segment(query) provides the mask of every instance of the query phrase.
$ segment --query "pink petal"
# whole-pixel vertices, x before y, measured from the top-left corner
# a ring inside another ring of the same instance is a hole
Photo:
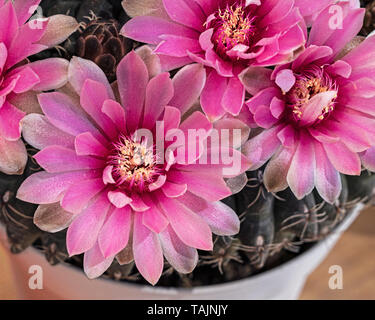
[[[222,101],[223,95],[227,87],[227,79],[217,74],[217,72],[213,70],[208,76],[206,83],[201,95],[201,103],[203,111],[205,112],[209,119],[213,122],[221,118],[225,113],[225,111],[222,105]]]
[[[27,65],[12,70],[8,75],[9,76],[5,79],[4,84],[13,80],[16,79],[15,87],[13,89],[14,93],[21,93],[26,92],[32,89],[37,84],[41,81],[40,80],[37,74]]]
[[[184,26],[157,17],[145,16],[140,16],[132,19],[125,24],[121,30],[121,34],[126,37],[137,41],[157,45],[161,41],[160,36],[164,34],[170,34],[183,36],[193,38],[198,38],[198,33]]]
[[[18,188],[17,198],[23,201],[38,204],[46,204],[55,203],[61,200],[65,191],[71,186],[79,181],[82,181],[86,179],[94,178],[97,172],[93,170],[89,170],[87,171],[78,171],[53,174],[45,172],[39,172],[32,175],[24,181],[19,189]]]
[[[22,121],[22,126],[23,136],[27,143],[40,150],[52,145],[58,145],[69,148],[74,148],[74,137],[58,129],[50,123],[44,115],[36,114],[28,114]]]
[[[67,238],[66,243],[68,252],[70,256],[80,254],[89,250],[94,246],[97,241],[99,234],[107,215],[107,213],[110,207],[110,204],[105,193],[103,193],[78,216],[75,219],[69,227],[67,233]]]
[[[126,113],[128,128],[131,131],[135,130],[139,124],[143,110],[146,92],[146,89],[149,79],[148,71],[146,66],[142,59],[133,51],[132,51],[122,59],[117,68],[117,78],[119,91],[122,103],[126,111]]]
[[[105,185],[110,184],[115,184],[116,182],[112,176],[113,166],[106,166],[104,170],[103,171],[102,178],[103,182]]]
[[[196,53],[202,50],[198,40],[190,38],[173,35],[161,35],[160,37],[161,41],[155,49],[154,52],[157,54],[161,54],[169,56],[178,57],[187,57],[189,52]]]
[[[19,139],[21,135],[21,129],[20,122],[25,115],[25,113],[19,110],[8,102],[3,103],[5,104],[0,108],[0,135],[5,139],[14,141]]]
[[[117,131],[113,124],[112,120],[105,115],[101,110],[105,101],[109,99],[107,91],[106,86],[101,83],[97,82],[93,80],[87,79],[84,84],[81,90],[80,99],[80,103],[82,107],[88,114],[98,125],[103,131],[105,135],[111,138],[117,137]]]
[[[181,114],[180,110],[176,108],[172,107],[165,107],[163,119],[165,133],[166,133],[170,130],[172,130],[178,128],[180,124]]]
[[[53,89],[57,89],[63,86],[67,83],[68,77],[68,71],[69,61],[59,58],[52,58],[43,60],[36,61],[28,65],[38,76],[40,81],[38,84],[33,87],[33,90],[38,91],[48,91]]]
[[[112,257],[104,258],[99,247],[99,245],[97,241],[94,246],[92,248],[85,252],[84,257],[84,271],[88,278],[90,279],[94,279],[100,277],[110,266],[111,265],[114,258],[112,255]]]
[[[134,258],[136,266],[138,270],[145,279],[153,285],[157,283],[162,273],[164,263],[163,259],[163,255],[160,243],[157,235],[144,226],[142,222],[142,214],[136,212],[134,222],[133,247]]]
[[[151,208],[144,202],[140,196],[136,194],[131,194],[132,202],[130,202],[130,205],[134,211],[139,212],[143,212]]]
[[[203,250],[211,251],[213,247],[211,230],[205,221],[195,213],[176,200],[164,197],[166,198],[160,199],[160,204],[173,229],[181,240],[184,243],[188,246]]]
[[[238,115],[244,103],[245,95],[245,89],[244,87],[238,78],[233,77],[229,79],[228,84],[223,96],[222,101],[222,105],[225,110],[231,114],[235,116]]]
[[[59,146],[49,146],[38,153],[33,157],[37,160],[38,164],[48,172],[53,173],[89,169],[96,169],[104,167],[104,161],[91,157],[83,157],[77,156],[74,150]]]
[[[163,251],[164,256],[177,272],[185,274],[191,273],[195,268],[197,264],[198,260],[198,255],[197,250],[186,245],[181,241],[177,235],[170,226],[166,230],[159,234],[159,237]]]
[[[15,37],[18,30],[19,25],[15,10],[14,9],[12,2],[9,1],[2,6],[0,6],[0,42],[4,43],[7,47],[9,47],[13,38]]]
[[[361,163],[358,154],[354,153],[347,148],[344,144],[340,142],[335,142],[337,143],[323,144],[324,149],[330,161],[336,170],[344,174],[351,175],[360,175],[361,169]]]
[[[107,156],[108,152],[107,148],[99,141],[89,132],[87,132],[78,135],[75,140],[75,148],[77,155],[83,156],[87,156],[89,155],[103,157]]]
[[[59,129],[67,133],[75,136],[81,133],[86,132],[90,132],[96,135],[99,134],[97,130],[93,125],[87,118],[75,103],[70,97],[64,94],[57,92],[51,93],[44,93],[39,95],[38,98],[41,105],[43,111],[50,123],[57,127]]]
[[[202,91],[206,81],[206,72],[202,64],[190,64],[179,70],[173,78],[174,96],[168,105],[174,106],[180,110],[183,115],[198,99]]]
[[[126,122],[125,111],[123,107],[117,102],[113,100],[108,100],[104,101],[102,109],[101,109],[103,113],[109,117],[116,126],[117,130],[121,133],[125,133],[126,131]]]
[[[61,201],[61,206],[66,210],[73,213],[77,214],[82,212],[85,208],[91,199],[102,191],[105,187],[101,178],[96,178],[98,179],[93,179],[83,180],[75,183],[68,188],[64,194],[63,198]]]
[[[176,22],[199,31],[203,30],[204,17],[197,7],[197,4],[191,1],[181,0],[163,0],[164,7],[170,18]]]
[[[231,191],[230,190],[225,183],[222,177],[218,175],[213,175],[209,172],[203,172],[185,171],[187,172],[179,171],[171,171],[168,176],[169,180],[174,183],[187,184],[189,191],[204,198],[208,201],[212,202],[214,201],[218,201],[231,195]]]
[[[314,142],[313,138],[306,133],[301,132],[299,143],[297,147],[294,155],[288,172],[287,179],[289,185],[291,189],[297,198],[300,199],[311,193],[314,188],[315,166],[315,159]]]
[[[327,156],[320,142],[315,142],[316,171],[315,172],[315,185],[319,193],[323,199],[329,203],[333,204],[338,198],[340,194],[342,188],[340,175],[338,171],[334,168]]]
[[[127,246],[129,240],[130,230],[132,223],[132,216],[130,207],[126,207],[121,209],[116,209],[111,213],[106,221],[103,226],[99,234],[98,241],[100,249],[104,257],[106,258],[115,256],[117,254]]]
[[[165,107],[173,97],[174,91],[173,85],[172,81],[169,76],[169,73],[163,73],[154,77],[148,84],[146,89],[145,106],[143,122],[143,128],[147,128],[152,129],[162,113]]]
[[[169,222],[162,212],[158,209],[156,205],[152,204],[154,205],[150,205],[150,209],[143,212],[142,217],[143,215],[142,221],[144,226],[145,226],[153,232],[158,234],[164,231],[167,227],[169,223]]]

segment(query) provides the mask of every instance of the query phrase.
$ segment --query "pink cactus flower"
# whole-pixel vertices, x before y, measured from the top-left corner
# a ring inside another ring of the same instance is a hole
[[[156,46],[155,51],[160,56],[165,70],[170,70],[193,62],[202,63],[207,69],[207,82],[201,96],[201,103],[203,110],[211,121],[215,121],[227,113],[236,116],[240,113],[245,99],[245,90],[239,78],[244,70],[250,66],[268,66],[281,64],[291,61],[304,45],[306,40],[306,25],[299,9],[299,5],[305,5],[305,0],[156,0],[150,1],[128,0],[123,2],[124,7],[128,14],[135,17],[125,24],[121,32],[127,37]],[[308,2],[308,9],[304,7],[302,11],[306,16],[311,16],[333,1],[328,0]]]
[[[187,274],[194,269],[198,258],[197,249],[212,250],[212,232],[221,235],[233,235],[239,231],[239,220],[234,211],[219,201],[231,194],[223,178],[224,164],[212,165],[188,161],[184,164],[175,161],[177,157],[175,150],[171,153],[167,151],[172,143],[166,141],[163,150],[166,160],[163,164],[156,160],[160,155],[155,152],[154,145],[148,146],[147,141],[135,139],[134,132],[138,129],[150,129],[155,135],[157,119],[164,122],[163,136],[179,129],[186,134],[189,129],[202,129],[206,140],[213,126],[201,111],[188,115],[184,114],[200,95],[205,76],[204,68],[197,64],[184,67],[171,81],[168,73],[159,73],[150,79],[150,74],[144,62],[136,52],[130,52],[120,63],[117,70],[117,80],[118,92],[110,86],[102,70],[91,61],[73,57],[69,69],[69,82],[81,98],[59,92],[39,94],[39,100],[45,116],[34,114],[26,116],[23,122],[25,140],[41,151],[34,157],[46,172],[35,173],[23,183],[18,192],[18,198],[28,202],[42,204],[34,217],[37,225],[47,231],[56,232],[69,226],[67,233],[67,247],[70,255],[84,254],[84,269],[89,278],[98,277],[108,268],[116,255],[119,262],[124,262],[122,256],[129,256],[125,262],[132,261],[133,254],[137,268],[144,278],[152,284],[157,282],[163,271],[163,255],[176,270]],[[249,167],[248,161],[239,151],[230,150],[240,157],[240,174]],[[60,202],[63,209],[48,210],[48,205],[56,206]],[[119,103],[114,97],[119,96]]]
[[[375,53],[375,37],[369,37],[358,46],[351,50],[358,39],[353,39],[362,28],[364,9],[351,7],[348,2],[339,3],[343,13],[343,28],[329,28],[331,13],[328,8],[322,12],[313,23],[306,50],[293,62],[278,67],[274,70],[252,68],[243,78],[247,90],[254,96],[246,103],[255,123],[265,130],[245,144],[245,152],[253,163],[252,169],[261,167],[270,159],[266,167],[264,175],[265,183],[269,191],[278,192],[289,186],[298,198],[302,198],[316,188],[324,200],[333,203],[337,198],[341,190],[341,182],[339,173],[350,175],[359,175],[361,171],[361,158],[368,168],[375,168],[375,158],[373,149],[368,149],[375,144],[375,69],[374,65]]]
[[[71,24],[71,18],[66,19],[62,16],[50,24],[48,19],[27,22],[34,10],[30,9],[39,4],[40,0],[16,1],[14,5],[9,1],[0,0],[0,171],[9,174],[22,174],[27,161],[27,155],[25,147],[20,138],[21,132],[20,121],[27,112],[39,110],[35,92],[54,89],[63,86],[67,80],[68,61],[61,59],[48,59],[28,64],[26,58],[62,41],[74,31],[77,25],[75,19]],[[60,24],[58,28],[63,31],[56,32],[56,22]],[[69,23],[68,28],[65,22]]]

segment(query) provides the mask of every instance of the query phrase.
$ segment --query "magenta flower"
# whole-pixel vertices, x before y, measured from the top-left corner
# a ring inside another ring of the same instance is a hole
[[[201,96],[201,106],[211,121],[219,119],[226,113],[236,116],[240,113],[245,97],[245,90],[239,78],[242,72],[250,66],[267,66],[281,64],[293,60],[296,53],[304,46],[306,39],[306,26],[298,6],[306,4],[304,0],[200,0],[162,0],[146,1],[132,0],[124,2],[125,10],[131,15],[149,14],[149,16],[136,16],[123,26],[122,33],[127,37],[156,46],[155,51],[160,57],[165,71],[194,62],[201,63],[207,68],[207,82]],[[305,15],[310,16],[334,1],[328,0],[322,1],[309,1],[309,9],[302,10]]]
[[[253,70],[243,77],[244,83],[248,90],[254,96],[246,103],[256,124],[265,130],[246,143],[246,153],[253,164],[253,169],[260,167],[270,159],[265,170],[264,179],[269,191],[278,192],[289,186],[298,198],[302,198],[311,192],[315,186],[322,197],[329,202],[334,202],[341,190],[340,172],[349,175],[359,175],[361,171],[361,156],[365,159],[366,166],[374,168],[375,162],[374,152],[368,149],[375,144],[375,70],[374,66],[375,52],[375,37],[371,37],[349,52],[345,46],[358,34],[363,22],[364,10],[350,7],[349,3],[340,3],[344,17],[342,30],[329,28],[330,14],[328,8],[319,15],[312,26],[307,48],[295,61],[276,68],[274,71],[266,69]]]
[[[0,5],[0,171],[9,174],[22,174],[27,161],[27,155],[25,147],[20,138],[21,131],[20,121],[27,112],[38,110],[35,91],[41,91],[54,89],[63,86],[67,80],[68,61],[61,59],[48,59],[28,64],[26,58],[60,42],[76,29],[76,22],[71,25],[71,18],[68,18],[69,27],[65,24],[66,20],[60,16],[51,23],[46,18],[42,21],[32,21],[25,23],[30,17],[32,13],[31,7],[39,4],[40,1],[33,0],[23,1],[16,1],[14,5],[9,1],[5,2],[1,0]],[[60,31],[56,32],[57,22]]]
[[[160,155],[155,152],[154,145],[148,145],[148,140],[138,140],[133,133],[138,129],[149,129],[156,135],[156,120],[164,121],[163,137],[178,129],[185,133],[190,129],[202,129],[206,140],[213,126],[201,112],[196,112],[188,116],[184,114],[199,96],[205,76],[204,69],[199,65],[187,66],[177,73],[172,82],[168,73],[161,73],[150,79],[148,70],[144,62],[135,52],[131,52],[119,64],[117,72],[118,92],[121,104],[115,100],[115,94],[101,69],[90,61],[77,58],[72,59],[69,71],[70,83],[79,95],[80,99],[59,92],[39,94],[39,100],[45,115],[29,114],[24,120],[24,137],[31,145],[42,150],[34,157],[46,171],[34,174],[25,181],[18,191],[18,198],[28,202],[42,204],[35,217],[38,225],[45,230],[54,232],[69,227],[67,234],[67,247],[70,255],[84,254],[84,270],[90,278],[98,277],[109,267],[114,257],[124,251],[133,253],[136,266],[145,279],[155,285],[163,271],[163,255],[178,272],[189,273],[194,269],[198,258],[197,249],[212,250],[212,233],[223,235],[233,235],[239,231],[239,221],[236,213],[218,200],[231,194],[223,178],[224,164],[212,165],[201,165],[194,161],[183,164],[177,161],[176,150],[167,152],[172,142],[165,142],[163,150],[166,162],[157,161]],[[242,160],[241,174],[248,168],[247,159],[238,151],[232,150]],[[51,205],[55,207],[59,201],[64,211],[60,209],[49,211],[44,205]],[[180,123],[182,115],[187,119]]]

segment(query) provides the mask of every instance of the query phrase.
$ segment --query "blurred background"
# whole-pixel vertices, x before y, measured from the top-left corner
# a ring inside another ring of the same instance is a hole
[[[309,299],[337,300],[335,299],[364,299],[366,300],[375,299],[375,261],[374,257],[375,237],[375,207],[364,210],[352,226],[346,231],[328,257],[309,278],[300,298],[304,300]],[[17,294],[12,280],[12,276],[8,261],[0,245],[0,299],[18,299]],[[343,272],[343,290],[331,290],[328,284],[330,277],[329,268],[334,265],[342,266]]]

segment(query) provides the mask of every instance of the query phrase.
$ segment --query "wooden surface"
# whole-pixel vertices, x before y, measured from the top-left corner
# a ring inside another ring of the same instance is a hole
[[[318,269],[310,276],[300,299],[375,299],[375,209],[369,209],[364,212],[352,226],[343,236],[331,253]],[[9,268],[9,263],[4,255],[3,250],[0,245],[0,299],[16,299],[17,295],[11,279],[11,274]],[[331,290],[328,284],[330,276],[329,269],[332,265],[338,265],[342,267],[343,271],[343,290]]]

